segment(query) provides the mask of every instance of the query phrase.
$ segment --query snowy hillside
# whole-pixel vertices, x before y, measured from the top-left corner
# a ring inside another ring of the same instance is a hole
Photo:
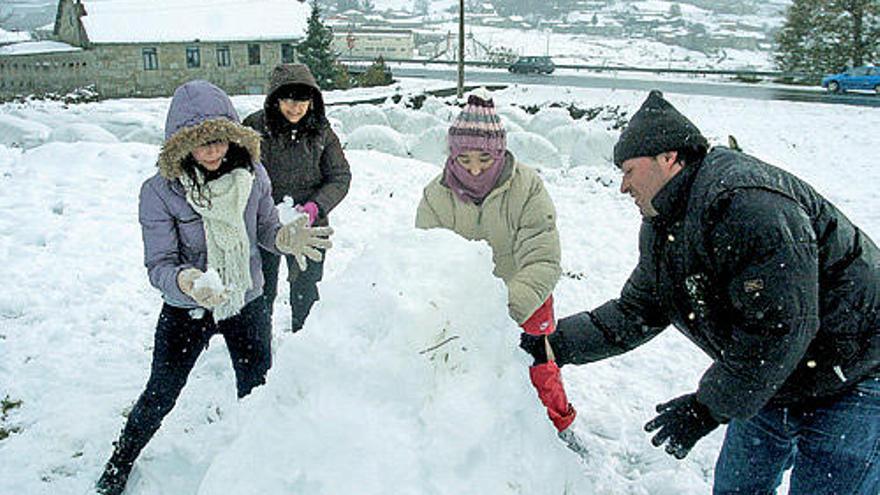
[[[492,276],[489,248],[443,232],[419,232],[411,226],[422,186],[441,170],[443,130],[458,109],[431,97],[419,111],[392,104],[329,107],[332,121],[346,145],[353,172],[352,191],[330,218],[336,230],[318,303],[301,334],[284,333],[290,313],[280,306],[275,311],[274,362],[267,384],[242,402],[236,401],[233,374],[222,339],[215,339],[201,357],[175,409],[136,464],[127,494],[248,494],[565,494],[690,495],[707,494],[723,428],[702,440],[684,461],[676,461],[652,446],[642,428],[658,403],[693,390],[709,360],[672,329],[637,351],[606,362],[563,369],[571,400],[580,412],[574,427],[591,451],[583,463],[561,444],[528,382],[528,359],[516,348],[518,329],[506,315],[504,286]],[[146,381],[160,296],[146,281],[137,213],[139,183],[154,173],[168,99],[130,99],[68,106],[49,102],[0,105],[0,397],[4,404],[0,441],[0,494],[83,494],[96,479],[128,411]],[[634,112],[645,93],[514,86],[495,94],[515,154],[540,170],[558,211],[565,274],[555,294],[559,316],[590,308],[615,296],[635,263],[639,214],[629,199],[618,192],[619,174],[607,161],[615,107]],[[880,109],[667,95],[716,144],[733,134],[745,150],[806,178],[875,239],[880,239],[880,173],[874,163],[877,136],[851,128],[854,120],[864,129],[880,128]],[[548,105],[557,101],[582,107],[603,109],[588,123]],[[260,107],[261,97],[233,98],[242,116]],[[332,103],[348,96],[330,92],[325,99]],[[512,104],[542,108],[532,115]]]

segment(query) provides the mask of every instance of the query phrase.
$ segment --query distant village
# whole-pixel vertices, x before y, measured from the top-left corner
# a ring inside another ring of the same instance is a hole
[[[115,1],[59,0],[54,23],[29,34],[0,31],[0,98],[31,94],[64,93],[87,87],[104,97],[166,96],[181,82],[196,78],[209,79],[233,94],[262,94],[268,71],[276,64],[297,61],[296,47],[305,37],[310,3],[286,0],[260,0],[236,4],[225,4],[222,17],[196,0]],[[688,21],[676,3],[667,11],[643,11],[608,0],[584,0],[575,2],[575,8],[553,20],[499,15],[492,3],[468,1],[466,13],[467,25],[612,37],[644,38],[696,50],[732,48],[746,50],[772,50],[772,37],[767,26],[735,20],[716,22],[711,30]],[[362,8],[337,11],[331,7],[324,12],[324,22],[334,32],[334,48],[341,60],[372,60],[380,56],[388,60],[454,60],[457,52],[457,33],[451,29],[457,18],[457,8],[445,15],[421,15],[395,10],[365,12]],[[488,46],[471,37],[473,60],[506,60],[517,55],[504,47]],[[258,15],[254,12],[272,12],[272,16]]]

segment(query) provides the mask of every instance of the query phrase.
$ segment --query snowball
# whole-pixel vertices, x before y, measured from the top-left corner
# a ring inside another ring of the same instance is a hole
[[[280,222],[285,225],[292,223],[302,216],[308,216],[308,214],[297,210],[296,205],[290,196],[285,196],[280,204],[276,206],[277,208]]]
[[[208,268],[204,273],[193,282],[193,290],[205,288],[211,289],[215,293],[222,293],[225,289],[225,288],[218,272],[213,268]]]

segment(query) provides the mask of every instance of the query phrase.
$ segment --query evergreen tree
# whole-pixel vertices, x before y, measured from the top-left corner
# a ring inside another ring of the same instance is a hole
[[[798,72],[818,76],[822,74],[838,71],[847,66],[857,66],[872,61],[880,52],[880,0],[794,0],[788,10],[786,23],[776,36],[777,48],[775,59],[777,67],[786,72]]]
[[[413,11],[414,14],[422,16],[428,16],[430,9],[430,0],[414,0]]]
[[[381,86],[387,85],[393,82],[392,74],[390,70],[387,66],[382,56],[379,56],[367,70],[359,79],[360,86],[364,87]]]
[[[338,68],[336,60],[337,56],[332,47],[333,35],[332,30],[324,25],[320,17],[320,9],[316,0],[312,0],[312,10],[308,23],[306,39],[296,47],[300,61],[309,67],[319,86],[323,89],[335,89],[336,85]]]

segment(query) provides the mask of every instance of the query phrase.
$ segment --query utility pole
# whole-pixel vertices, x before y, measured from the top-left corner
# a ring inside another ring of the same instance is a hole
[[[465,46],[464,15],[464,0],[459,0],[460,15],[459,16],[459,43],[458,66],[458,74],[457,95],[460,100],[463,96],[464,78],[464,68]]]

